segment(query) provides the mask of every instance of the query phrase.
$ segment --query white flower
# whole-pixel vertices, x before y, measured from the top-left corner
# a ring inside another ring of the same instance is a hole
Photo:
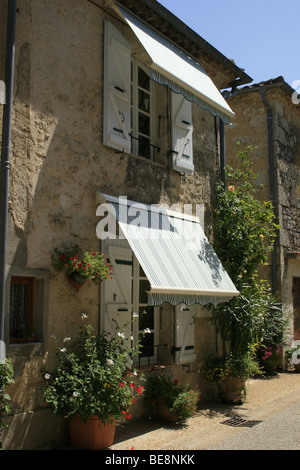
[[[66,352],[66,348],[62,348],[61,347],[60,352]]]
[[[120,332],[116,333],[118,334],[118,336],[124,339],[125,338],[125,334]]]
[[[144,333],[151,333],[150,329],[149,328],[145,328],[147,329],[144,329]]]
[[[113,365],[114,363],[115,362],[111,359],[107,359],[107,364],[109,365]]]
[[[74,391],[73,394],[74,397],[78,397],[79,395],[79,393]]]
[[[86,313],[82,313],[81,315],[81,319],[85,319],[89,317],[88,316]]]
[[[63,339],[63,342],[66,342],[71,340],[71,337],[67,337]]]
[[[130,338],[133,342],[134,339],[133,334],[132,336],[131,334]]]
[[[46,380],[50,379],[50,374],[46,373],[48,374],[45,374],[45,378]]]
[[[136,318],[140,316],[136,313],[133,313],[133,318]]]

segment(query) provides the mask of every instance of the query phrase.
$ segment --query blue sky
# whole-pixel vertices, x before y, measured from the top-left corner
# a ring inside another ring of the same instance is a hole
[[[292,83],[300,79],[300,67],[299,50],[300,36],[299,32],[300,0],[253,0],[249,2],[244,2],[240,0],[159,0],[159,2],[228,58],[233,59],[238,67],[243,68],[248,75],[252,78],[254,83],[282,76],[290,86],[297,89],[297,84]]]

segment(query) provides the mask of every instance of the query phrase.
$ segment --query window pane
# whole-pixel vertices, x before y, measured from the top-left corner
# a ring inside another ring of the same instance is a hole
[[[138,119],[138,128],[139,132],[144,134],[148,136],[150,136],[150,117],[147,115],[140,113],[139,112]]]
[[[140,307],[139,312],[139,330],[144,330],[149,327],[150,331],[154,329],[154,307],[152,306],[149,306],[145,307]],[[148,333],[146,333],[147,337]]]
[[[151,154],[150,139],[147,139],[143,137],[140,137],[139,140],[139,146],[138,153],[139,155],[149,159],[151,158]]]
[[[150,79],[148,75],[142,68],[138,67],[138,86],[143,88],[146,90],[150,90]]]
[[[146,277],[146,276],[141,266],[139,266],[140,271],[139,275],[141,276],[139,277]]]
[[[154,335],[153,333],[149,333],[142,336],[140,336],[141,346],[140,358],[141,357],[145,357],[154,356]]]
[[[10,294],[10,329],[19,329],[22,325],[26,326],[27,320],[28,289],[28,285],[24,284],[12,284]]]
[[[139,303],[142,304],[147,304],[148,302],[148,296],[147,291],[151,290],[150,289],[150,285],[148,280],[140,280],[139,283]]]
[[[150,97],[149,93],[139,90],[138,93],[138,108],[143,111],[150,113]]]

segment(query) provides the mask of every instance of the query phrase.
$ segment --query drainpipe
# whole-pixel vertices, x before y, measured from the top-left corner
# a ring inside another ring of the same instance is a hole
[[[226,183],[225,170],[226,166],[225,155],[225,127],[223,119],[219,119],[220,141],[220,164],[221,176],[221,180],[225,189]]]
[[[261,98],[267,110],[267,119],[268,141],[269,170],[270,197],[273,208],[274,215],[272,220],[276,220],[275,203],[275,193],[274,170],[274,164],[273,141],[273,113],[270,105],[267,101],[265,95],[265,88],[262,87],[260,90]],[[272,290],[274,295],[277,290],[277,278],[276,273],[277,269],[276,254],[276,246],[274,241],[272,253]]]
[[[225,177],[226,171],[225,172],[226,168],[225,145],[225,126],[224,121],[220,118],[218,119],[219,123],[220,145],[220,164],[221,176],[221,180],[225,190],[226,184],[226,175]],[[233,85],[231,91],[226,91],[222,92],[222,96],[226,99],[236,96],[237,92],[237,83]]]
[[[15,41],[16,19],[16,6],[17,0],[8,0],[7,5],[7,21],[6,44],[5,79],[6,99],[3,111],[2,141],[1,148],[1,177],[0,222],[1,229],[0,232],[0,303],[0,340],[4,342],[5,303],[6,275],[6,261],[8,213],[8,196],[9,186],[10,164],[11,123],[14,73]]]

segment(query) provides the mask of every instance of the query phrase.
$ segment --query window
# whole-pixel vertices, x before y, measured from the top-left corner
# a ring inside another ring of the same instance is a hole
[[[150,79],[149,69],[136,58],[132,56],[132,49],[130,44],[115,26],[106,21],[105,26],[104,68],[104,84],[103,143],[117,150],[118,153],[132,153],[158,163],[166,165],[171,155],[173,170],[183,173],[192,174],[194,170],[193,159],[193,145],[192,104],[180,94],[170,92],[166,86]],[[171,105],[171,113],[168,112]]]
[[[142,349],[139,359],[139,365],[154,363],[157,362],[159,355],[158,351],[159,337],[158,312],[159,309],[148,305],[147,300],[147,292],[149,289],[149,282],[146,277],[137,260],[130,249],[126,240],[116,242],[116,246],[111,239],[108,245],[104,246],[104,250],[108,255],[111,265],[112,263],[114,275],[111,281],[103,283],[103,295],[104,299],[103,308],[103,329],[114,334],[116,331],[116,327],[120,328],[131,321],[133,313],[139,316],[133,323],[133,330],[125,332],[128,338],[132,334],[134,341],[141,340]],[[145,330],[149,332],[143,334]]]
[[[135,326],[135,330],[133,334],[135,340],[140,339],[142,347],[139,360],[140,364],[153,362],[157,362],[158,357],[157,352],[159,342],[158,325],[158,308],[148,305],[148,297],[147,293],[150,288],[149,282],[144,273],[137,260],[134,255],[133,260],[133,304],[134,310],[138,315],[138,321]]]
[[[134,59],[131,63],[131,125],[132,153],[153,160],[155,159],[153,141],[153,116],[152,83],[146,69]]]
[[[10,301],[10,342],[31,341],[36,339],[34,332],[34,281],[34,277],[11,276]]]

